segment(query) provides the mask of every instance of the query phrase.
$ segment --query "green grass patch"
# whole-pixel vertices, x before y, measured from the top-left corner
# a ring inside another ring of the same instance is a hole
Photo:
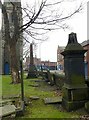
[[[80,115],[86,114],[86,113],[83,109],[83,111],[70,112],[66,112],[66,110],[64,110],[60,104],[52,105],[54,104],[50,105],[51,104],[45,105],[43,99],[43,98],[56,96],[55,93],[55,87],[53,86],[48,85],[46,82],[36,82],[34,81],[38,79],[41,80],[41,78],[33,79],[26,79],[26,77],[24,77],[24,91],[25,97],[29,98],[31,96],[37,96],[40,98],[37,100],[30,100],[31,104],[30,105],[26,107],[26,109],[25,113],[23,117],[19,117],[15,119],[20,120],[20,118],[25,118],[23,119],[28,118],[79,118]],[[16,95],[21,94],[21,84],[10,84],[11,82],[11,77],[9,76],[2,76],[2,92],[3,96]],[[38,87],[34,87],[30,86],[32,84],[39,84],[39,86]]]
[[[11,84],[11,77],[9,75],[6,75],[2,76],[2,94],[3,96],[16,95],[20,94],[20,89],[21,87],[20,86],[22,85],[18,84]]]

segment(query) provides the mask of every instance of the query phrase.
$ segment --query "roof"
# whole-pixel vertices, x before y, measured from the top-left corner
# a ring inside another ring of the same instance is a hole
[[[85,46],[89,44],[89,40],[87,40],[83,42],[80,44],[83,46]]]
[[[59,46],[58,44],[58,49],[65,49],[65,46]]]

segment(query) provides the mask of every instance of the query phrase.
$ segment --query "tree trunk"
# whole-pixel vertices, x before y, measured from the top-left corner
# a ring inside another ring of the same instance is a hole
[[[17,57],[16,50],[16,44],[12,45],[10,47],[10,63],[11,71],[12,83],[16,83],[14,84],[19,83],[20,83],[20,79],[19,70],[19,61]]]

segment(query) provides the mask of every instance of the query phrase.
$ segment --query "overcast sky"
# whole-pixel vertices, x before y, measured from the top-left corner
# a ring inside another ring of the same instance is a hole
[[[48,35],[49,39],[47,41],[43,42],[38,41],[40,42],[39,43],[37,47],[36,54],[39,59],[40,56],[41,60],[44,60],[57,61],[57,49],[58,45],[61,46],[66,46],[68,41],[68,33],[69,35],[72,31],[73,32],[77,33],[77,38],[79,43],[81,43],[86,40],[87,40],[87,4],[84,4],[84,8],[81,13],[80,13],[76,15],[71,19],[67,22],[70,27],[71,28],[64,31],[63,29],[62,29],[51,32]],[[76,6],[80,4],[79,3],[83,1],[83,3],[87,3],[88,0],[75,0],[77,2],[75,2],[76,4],[75,3]],[[71,8],[69,7],[71,4],[72,3],[65,4],[67,3],[66,1],[64,6],[65,8],[65,9],[70,11],[72,10],[68,8]],[[28,2],[30,0],[26,0],[27,3]],[[67,0],[70,1],[74,1],[74,0]],[[75,7],[74,5],[73,3],[73,7]],[[30,2],[34,3],[31,1],[30,1]],[[39,1],[41,0],[37,0]],[[23,1],[24,3],[24,0]]]
[[[57,49],[58,45],[61,46],[66,46],[68,41],[68,33],[69,35],[72,31],[73,32],[77,33],[77,38],[79,43],[83,42],[83,41],[87,40],[87,5],[85,5],[84,10],[83,9],[82,13],[78,14],[72,18],[72,19],[68,21],[69,26],[70,24],[71,29],[68,30],[68,29],[65,31],[61,29],[62,30],[55,31],[49,34],[49,38],[48,41],[44,42],[41,44],[39,44],[39,47],[37,52],[37,56],[40,57],[41,57],[42,60],[44,60],[57,61]]]

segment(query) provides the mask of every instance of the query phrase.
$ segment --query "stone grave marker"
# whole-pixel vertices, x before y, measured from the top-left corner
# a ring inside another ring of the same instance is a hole
[[[62,97],[61,96],[59,97],[55,97],[45,98],[43,99],[46,105],[47,104],[53,104],[58,103],[62,103]]]
[[[82,46],[77,42],[77,38],[76,33],[71,33],[70,35],[69,33],[69,38],[68,43],[64,51],[64,52],[60,53],[64,56],[64,65],[65,79],[66,77],[63,88],[62,89],[63,98],[62,99],[62,103],[63,107],[67,109],[69,111],[77,109],[84,106],[85,102],[89,100],[89,89],[85,83],[85,79],[84,64],[84,52],[85,54],[86,50],[84,50]]]
[[[0,107],[0,118],[6,116],[13,114],[16,114],[16,107],[13,105],[6,105],[2,107]]]

